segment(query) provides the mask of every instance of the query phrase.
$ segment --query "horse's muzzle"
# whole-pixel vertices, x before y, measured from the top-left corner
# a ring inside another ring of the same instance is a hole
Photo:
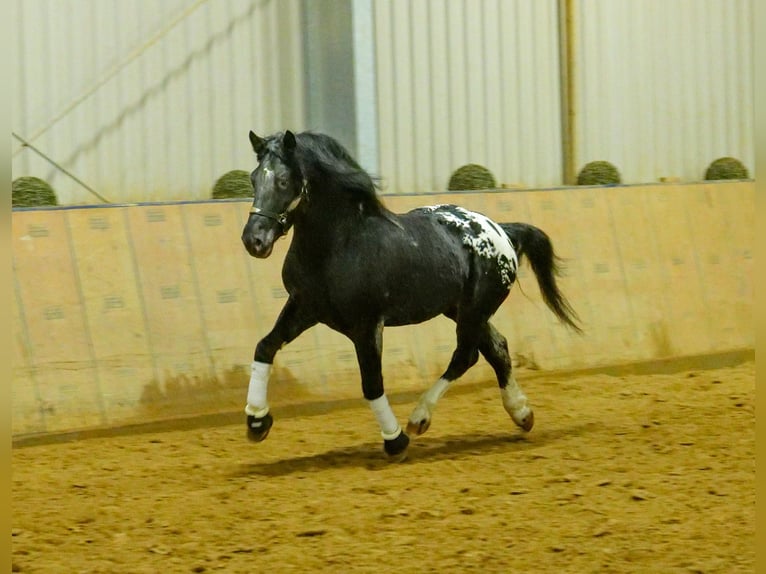
[[[268,245],[265,244],[258,239],[251,241],[245,240],[243,237],[243,242],[247,251],[253,257],[262,259],[269,257],[273,249],[273,243]]]
[[[243,231],[242,236],[242,242],[249,254],[254,257],[263,259],[269,257],[272,252],[274,244],[281,235],[274,225],[272,228],[252,225],[248,224]]]

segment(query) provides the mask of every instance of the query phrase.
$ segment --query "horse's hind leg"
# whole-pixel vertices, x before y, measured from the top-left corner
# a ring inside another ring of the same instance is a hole
[[[479,345],[479,350],[495,371],[498,380],[503,406],[516,424],[525,431],[530,431],[534,424],[534,413],[527,404],[527,398],[516,381],[512,373],[512,366],[506,339],[491,323],[487,323],[486,327],[482,333]]]
[[[461,376],[472,366],[477,362],[479,354],[478,346],[479,338],[482,328],[480,323],[468,322],[457,322],[457,335],[458,343],[447,369],[443,375],[420,397],[418,403],[408,419],[407,432],[416,435],[420,435],[426,432],[430,426],[432,414],[438,402],[455,380]]]

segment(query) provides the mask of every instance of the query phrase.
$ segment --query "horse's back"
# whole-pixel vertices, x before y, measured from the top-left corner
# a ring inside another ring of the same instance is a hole
[[[451,312],[460,296],[470,272],[470,261],[463,249],[437,221],[427,215],[414,211],[407,214],[395,216],[394,220],[378,222],[368,228],[368,232],[355,239],[353,250],[358,253],[361,260],[354,258],[360,265],[366,301],[382,310],[387,325],[402,325],[422,322],[441,314]]]
[[[418,208],[406,213],[405,217],[431,221],[444,230],[453,241],[458,243],[473,256],[480,267],[496,268],[500,273],[502,281],[509,288],[514,280],[519,261],[515,248],[510,238],[500,225],[481,213],[471,211],[455,205],[443,204]]]
[[[518,258],[510,239],[497,224],[481,214],[452,205],[441,205],[429,207],[419,207],[397,217],[404,234],[411,242],[409,272],[402,275],[396,274],[393,279],[401,289],[406,289],[409,296],[416,297],[420,306],[440,310],[433,315],[444,313],[454,316],[461,307],[470,307],[492,314],[505,298],[515,280]],[[402,279],[409,274],[410,279]]]
[[[508,293],[498,265],[482,254],[483,247],[475,242],[465,241],[470,229],[457,226],[455,221],[449,220],[449,213],[458,213],[440,206],[414,209],[406,213],[367,218],[335,245],[321,273],[317,273],[300,258],[288,257],[285,265],[293,268],[291,284],[300,285],[301,291],[312,299],[321,316],[320,321],[338,327],[359,315],[382,317],[386,325],[393,326],[420,323],[442,314],[454,316],[460,307],[489,301],[485,306],[492,313]]]

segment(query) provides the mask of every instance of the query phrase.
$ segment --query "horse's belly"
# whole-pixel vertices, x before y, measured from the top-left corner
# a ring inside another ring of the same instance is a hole
[[[397,290],[396,294],[386,298],[381,307],[386,325],[396,326],[421,323],[440,315],[454,310],[458,302],[460,290],[447,285],[425,287],[421,285],[420,288],[414,288],[402,290]]]
[[[443,313],[443,310],[423,309],[389,309],[385,316],[384,321],[384,326],[400,326],[418,324],[429,320]]]

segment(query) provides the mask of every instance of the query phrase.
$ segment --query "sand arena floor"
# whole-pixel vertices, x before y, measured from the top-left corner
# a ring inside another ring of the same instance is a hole
[[[340,572],[721,573],[754,572],[755,555],[755,364],[750,362],[736,367],[662,375],[579,375],[568,379],[518,378],[536,412],[536,427],[526,436],[508,419],[493,383],[444,396],[428,432],[413,442],[407,462],[389,465],[383,457],[376,424],[365,404],[328,413],[282,418],[275,408],[275,425],[266,442],[256,445],[244,440],[244,425],[113,437],[13,449],[13,571],[43,573]],[[403,424],[415,402],[393,406]]]

